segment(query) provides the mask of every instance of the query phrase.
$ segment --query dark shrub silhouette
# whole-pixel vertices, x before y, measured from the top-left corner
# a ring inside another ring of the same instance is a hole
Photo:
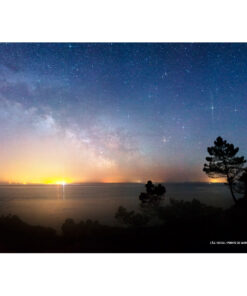
[[[146,185],[145,184],[147,194],[153,194],[154,193],[154,189],[155,187],[151,180],[149,180]]]
[[[147,215],[139,214],[141,213],[136,213],[133,211],[128,211],[123,207],[121,205],[118,209],[117,214],[116,212],[115,217],[119,222],[124,224],[128,226],[138,227],[142,227],[146,225],[149,221],[149,217]]]
[[[242,173],[243,171],[243,166],[246,161],[243,156],[239,157],[236,156],[239,150],[238,146],[235,148],[233,144],[229,144],[226,140],[224,140],[219,136],[214,143],[214,146],[210,147],[207,149],[210,156],[205,159],[209,162],[204,164],[203,171],[211,178],[216,178],[225,177],[230,190],[232,196],[235,203],[237,202],[234,192],[234,185]]]
[[[166,188],[163,185],[159,184],[157,186],[152,183],[153,182],[149,180],[145,186],[146,188],[146,193],[142,192],[139,197],[139,198],[143,203],[147,202],[152,203],[160,201],[163,196],[164,196],[166,192]]]
[[[210,206],[208,206],[195,199],[191,201],[187,201],[170,199],[170,204],[164,207],[160,207],[157,212],[160,219],[164,221],[165,223],[168,222],[176,222],[176,219],[178,219],[179,223],[187,221],[187,222],[191,221],[195,221],[198,219],[202,219],[205,217],[212,219],[212,217],[216,217],[220,215],[223,211],[219,208],[217,208]]]
[[[71,219],[67,219],[62,227],[62,232],[59,236],[53,229],[40,226],[32,226],[24,222],[16,216],[4,216],[0,217],[0,252],[60,252],[64,253],[79,252],[139,252],[233,252],[246,252],[247,248],[246,239],[246,231],[247,225],[246,212],[246,208],[242,207],[237,204],[228,209],[224,210],[206,205],[196,200],[188,201],[180,201],[172,200],[168,206],[160,206],[155,208],[156,214],[160,219],[160,223],[156,224],[150,223],[146,215],[120,208],[116,214],[116,218],[128,227],[107,226],[91,220],[76,222]],[[241,241],[237,246],[229,244],[222,245],[218,244],[210,244],[211,241]]]
[[[166,189],[163,185],[159,184],[158,184],[156,188],[155,186],[154,193],[155,194],[159,196],[161,196],[165,194],[166,193]]]
[[[66,219],[64,223],[61,228],[62,230],[62,234],[63,232],[64,236],[68,237],[72,237],[76,236],[75,234],[75,230],[76,226],[74,220],[72,219]]]
[[[75,223],[73,219],[66,219],[66,220],[62,226],[61,228],[63,233],[64,237],[71,239],[80,237],[84,235],[91,235],[96,231],[99,229],[99,223],[96,219],[96,221],[93,221],[89,219],[84,222],[85,221],[81,221],[77,224]]]
[[[52,250],[56,244],[56,231],[50,227],[34,226],[28,224],[22,221],[18,216],[14,215],[9,215],[5,216],[0,216],[0,252],[48,252]]]

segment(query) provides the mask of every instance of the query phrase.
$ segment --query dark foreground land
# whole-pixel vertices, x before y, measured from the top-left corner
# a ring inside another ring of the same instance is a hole
[[[88,220],[76,223],[71,219],[67,219],[62,226],[62,234],[58,235],[54,229],[38,226],[33,226],[26,223],[16,216],[4,216],[0,217],[0,252],[91,252],[149,252],[247,252],[247,209],[245,202],[237,204],[229,209],[225,210],[204,205],[195,199],[191,202],[177,201],[171,201],[171,205],[164,207],[153,205],[144,206],[141,213],[130,212],[120,206],[115,218],[124,225],[121,227],[114,227],[102,225],[95,221]],[[153,219],[159,219],[159,224],[152,224]]]

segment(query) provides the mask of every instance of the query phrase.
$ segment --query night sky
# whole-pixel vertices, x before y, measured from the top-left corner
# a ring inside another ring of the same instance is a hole
[[[207,149],[219,135],[240,147],[240,155],[247,155],[246,129],[247,125],[247,44],[175,44],[169,43],[147,44],[109,44],[66,43],[56,44],[18,44],[0,44],[0,182],[53,183],[63,180],[68,182],[144,182],[148,180],[169,182],[194,181],[209,181],[202,171]]]

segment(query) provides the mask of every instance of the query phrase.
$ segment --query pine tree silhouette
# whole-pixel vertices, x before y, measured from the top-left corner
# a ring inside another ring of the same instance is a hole
[[[216,178],[225,177],[230,190],[232,196],[235,203],[237,202],[234,192],[234,185],[243,172],[243,166],[246,161],[243,155],[240,157],[236,156],[239,150],[238,146],[235,148],[233,144],[231,144],[224,140],[219,136],[214,142],[214,146],[207,148],[208,152],[210,156],[205,159],[209,162],[204,164],[203,171],[211,178]]]

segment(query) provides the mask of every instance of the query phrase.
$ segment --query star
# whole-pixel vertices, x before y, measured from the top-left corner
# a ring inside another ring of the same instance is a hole
[[[164,136],[162,139],[162,142],[165,143],[169,143],[170,141],[170,136],[168,137]]]
[[[212,113],[215,109],[214,105],[212,104],[210,108],[212,111]]]

